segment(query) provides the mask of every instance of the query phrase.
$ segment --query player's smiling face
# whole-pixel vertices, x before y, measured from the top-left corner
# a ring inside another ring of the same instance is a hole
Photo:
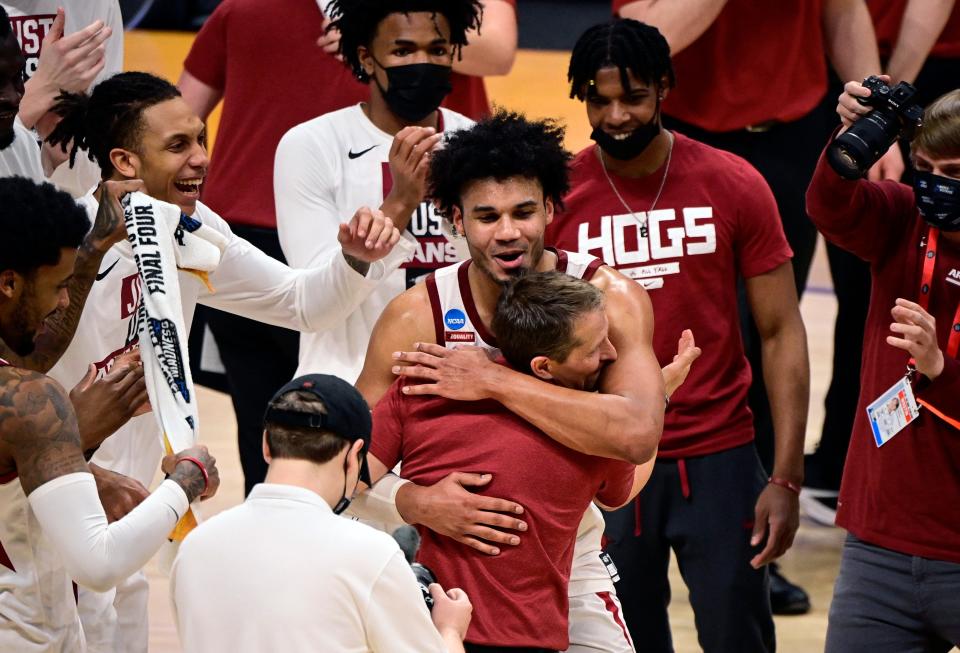
[[[206,149],[206,130],[203,122],[180,97],[176,97],[150,107],[143,112],[142,119],[143,127],[138,150],[125,152],[129,166],[121,171],[126,177],[143,179],[147,194],[153,197],[179,206],[184,213],[191,216],[195,211],[201,185],[205,177],[209,161]]]
[[[504,180],[488,179],[478,180],[467,184],[461,196],[461,208],[454,211],[454,224],[458,231],[465,235],[472,259],[488,276],[499,282],[504,282],[527,271],[535,269],[543,256],[545,227],[553,220],[553,203],[549,200],[544,201],[543,190],[538,180],[521,177],[513,177]]]
[[[598,70],[591,85],[586,90],[586,103],[588,119],[592,128],[599,128],[616,139],[625,139],[632,134],[634,130],[648,124],[655,119],[658,93],[665,96],[667,90],[664,85],[660,88],[637,79],[631,72],[627,72],[628,88],[624,88],[619,68],[607,67]]]

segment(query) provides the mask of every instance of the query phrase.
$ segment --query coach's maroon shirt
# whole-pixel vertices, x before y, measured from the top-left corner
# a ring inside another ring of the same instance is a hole
[[[567,588],[577,530],[584,513],[595,495],[605,506],[625,503],[632,485],[635,467],[626,463],[580,454],[559,444],[495,401],[459,402],[437,397],[407,397],[401,391],[403,380],[396,381],[374,409],[371,453],[389,468],[402,460],[401,477],[429,486],[455,471],[493,474],[493,480],[478,493],[514,501],[524,506],[528,528],[518,546],[503,545],[499,556],[489,556],[445,536],[420,528],[422,539],[418,560],[433,570],[444,588],[459,587],[466,591],[473,605],[473,616],[466,640],[475,644],[565,650],[568,646],[568,609]]]

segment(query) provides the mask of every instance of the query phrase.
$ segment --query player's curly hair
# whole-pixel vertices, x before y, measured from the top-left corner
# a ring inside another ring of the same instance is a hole
[[[567,75],[570,85],[570,97],[581,101],[585,99],[589,85],[600,68],[615,67],[619,69],[622,85],[625,89],[629,87],[627,71],[631,72],[635,78],[651,85],[658,85],[666,77],[668,89],[675,85],[675,76],[670,56],[669,44],[657,28],[632,19],[616,18],[608,22],[591,27],[580,37],[573,48]]]
[[[38,184],[24,177],[10,177],[0,179],[0,231],[4,236],[4,245],[0,250],[0,270],[14,270],[23,274],[29,274],[41,266],[58,265],[62,248],[79,248],[91,225],[84,209],[68,194],[58,190],[49,183]]]
[[[442,148],[433,153],[430,164],[427,194],[444,217],[451,219],[454,205],[462,209],[461,194],[465,185],[476,180],[488,179],[503,180],[514,177],[522,177],[539,181],[546,199],[550,199],[557,208],[562,208],[562,199],[569,189],[569,162],[573,156],[563,147],[564,127],[553,119],[531,121],[519,113],[498,109],[495,114],[477,123],[472,128],[455,131],[449,135]]]
[[[455,55],[459,57],[461,48],[467,44],[467,32],[472,29],[479,31],[482,20],[483,8],[479,0],[333,0],[328,7],[329,16],[332,20],[326,31],[337,30],[341,33],[339,52],[358,80],[365,83],[369,82],[370,78],[361,65],[358,53],[358,46],[369,47],[377,32],[379,24],[390,14],[399,13],[426,12],[443,15],[450,25],[451,35],[450,39]]]
[[[103,179],[109,178],[114,170],[109,156],[110,150],[118,147],[137,152],[144,128],[143,112],[150,107],[181,95],[178,89],[166,80],[146,72],[123,72],[106,79],[95,86],[89,94],[63,92],[57,97],[52,110],[63,118],[46,140],[53,145],[59,145],[65,153],[70,143],[70,165],[73,166],[78,150],[86,150],[88,157],[99,165]]]

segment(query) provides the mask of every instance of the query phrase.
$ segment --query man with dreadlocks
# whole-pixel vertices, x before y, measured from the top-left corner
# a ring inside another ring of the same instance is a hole
[[[702,341],[711,342],[686,383],[673,396],[652,478],[635,505],[607,516],[608,549],[620,571],[619,591],[629,629],[644,636],[644,651],[673,651],[666,608],[670,598],[667,569],[671,548],[676,554],[696,617],[700,644],[707,653],[773,651],[775,644],[765,565],[787,551],[797,528],[809,376],[806,342],[790,265],[791,255],[771,192],[757,171],[738,157],[661,128],[660,106],[675,84],[668,44],[656,28],[626,18],[587,29],[574,47],[568,73],[572,96],[585,102],[595,144],[576,155],[565,210],[549,228],[546,240],[568,250],[594,254],[647,289],[658,324],[689,325]],[[737,275],[744,277],[749,305],[763,341],[764,367],[776,429],[776,460],[771,478],[764,474],[753,445],[753,426],[746,400],[751,378],[738,329]],[[658,330],[652,344],[660,361],[673,356],[670,334]]]
[[[482,9],[478,0],[335,0],[328,6],[333,28],[341,32],[340,53],[356,77],[369,86],[369,100],[295,126],[281,140],[275,159],[275,190],[278,231],[284,254],[294,267],[310,267],[327,258],[335,245],[333,225],[362,205],[378,206],[404,234],[390,259],[404,260],[402,269],[381,278],[380,284],[354,296],[354,310],[325,332],[301,335],[299,374],[317,372],[332,374],[353,382],[358,378],[373,325],[389,301],[429,272],[459,259],[456,249],[441,230],[442,219],[425,199],[425,181],[431,153],[447,132],[471,125],[469,118],[439,106],[450,90],[451,65],[467,41],[467,31],[480,28]]]
[[[180,273],[179,280],[183,314],[188,325],[196,305],[201,303],[261,321],[300,330],[322,329],[351,309],[351,299],[382,275],[382,259],[399,239],[399,232],[378,212],[361,207],[337,234],[340,245],[331,257],[309,270],[294,270],[273,259],[232,233],[225,221],[197,200],[207,166],[204,126],[171,83],[147,73],[126,72],[99,83],[90,94],[65,94],[54,108],[63,118],[49,138],[56,144],[73,143],[71,158],[84,149],[96,161],[105,180],[142,179],[146,194],[175,206],[221,235],[225,244],[218,267],[208,275],[213,291],[193,275]],[[137,313],[141,292],[140,280],[130,244],[124,239],[105,255],[84,309],[76,335],[50,375],[70,388],[94,363],[99,373],[107,373],[121,354],[138,346]],[[145,651],[147,647],[146,581],[140,573],[119,586],[115,607],[112,596],[83,591],[79,597],[82,616],[93,650]],[[94,462],[135,479],[129,491],[135,500],[152,480],[162,453],[154,417],[146,415],[133,418],[97,451]],[[91,210],[98,205],[91,194],[81,200]]]

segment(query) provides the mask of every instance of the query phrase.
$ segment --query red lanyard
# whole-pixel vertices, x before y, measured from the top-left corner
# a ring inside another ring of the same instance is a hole
[[[928,229],[924,254],[919,303],[924,309],[928,310],[937,253],[937,246],[939,235],[939,229],[930,226]],[[945,354],[952,358],[956,358],[960,347],[960,302],[958,306],[951,325],[951,329]]]

